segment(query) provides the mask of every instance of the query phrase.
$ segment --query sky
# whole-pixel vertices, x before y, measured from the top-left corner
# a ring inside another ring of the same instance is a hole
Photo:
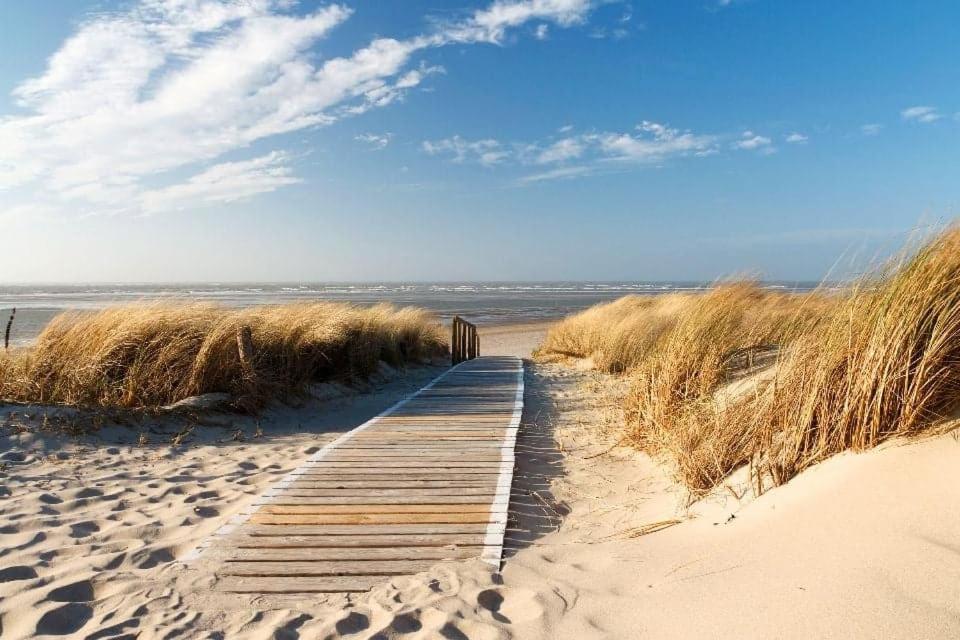
[[[309,0],[48,0],[0,3],[0,282],[455,280],[710,280],[739,273],[780,280],[817,280],[897,249],[911,231],[950,221],[960,210],[960,3],[950,0],[924,2],[723,0],[653,2],[594,0],[418,0],[328,3]]]

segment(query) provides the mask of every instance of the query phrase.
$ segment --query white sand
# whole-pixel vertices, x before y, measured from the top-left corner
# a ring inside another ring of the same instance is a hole
[[[424,370],[373,393],[269,413],[262,422],[262,438],[251,420],[235,420],[248,437],[243,443],[228,440],[234,428],[198,427],[193,445],[169,447],[169,434],[151,434],[152,445],[136,448],[137,432],[115,427],[80,441],[55,436],[13,435],[7,418],[0,453],[8,464],[0,491],[0,636],[13,639],[39,635],[81,637],[112,628],[102,637],[181,638],[524,638],[749,637],[754,638],[857,637],[960,638],[960,443],[953,435],[833,459],[753,501],[733,499],[745,489],[738,484],[690,507],[664,469],[639,452],[616,446],[617,409],[592,375],[556,365],[533,365],[526,376],[527,392],[506,563],[500,576],[478,563],[444,563],[418,576],[394,579],[364,595],[275,599],[211,594],[212,577],[203,566],[189,569],[173,561],[336,433],[360,423],[436,373]],[[526,336],[486,337],[486,352],[529,352],[531,329]]]

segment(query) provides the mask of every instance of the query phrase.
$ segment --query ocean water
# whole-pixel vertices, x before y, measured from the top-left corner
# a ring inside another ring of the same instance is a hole
[[[274,283],[184,284],[0,285],[0,333],[4,329],[12,308],[18,309],[11,333],[11,343],[17,345],[30,344],[54,315],[66,310],[86,310],[144,301],[188,302],[195,301],[211,302],[231,306],[245,306],[315,300],[343,301],[364,305],[382,302],[423,307],[433,311],[446,323],[456,313],[477,324],[504,324],[556,319],[598,303],[612,300],[628,294],[649,295],[668,292],[706,290],[711,284],[700,282],[464,282],[382,283]],[[810,290],[815,283],[766,282],[765,287],[792,290]]]

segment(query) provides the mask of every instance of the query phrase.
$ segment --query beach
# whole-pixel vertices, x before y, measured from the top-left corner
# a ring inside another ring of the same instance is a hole
[[[174,446],[178,424],[161,421],[144,430],[115,425],[81,438],[16,428],[34,409],[5,407],[2,453],[5,475],[0,510],[4,555],[0,609],[3,637],[86,636],[104,630],[146,638],[183,637],[400,637],[537,638],[727,636],[757,637],[914,637],[921,626],[931,638],[960,634],[960,557],[951,541],[960,537],[960,520],[944,515],[960,498],[959,443],[954,434],[836,457],[789,484],[752,499],[746,478],[733,476],[721,489],[689,505],[664,465],[617,440],[623,382],[601,373],[527,361],[526,399],[517,448],[517,487],[527,478],[547,478],[549,490],[538,492],[539,509],[512,512],[502,575],[479,563],[445,562],[420,575],[387,580],[368,594],[261,597],[213,593],[211,573],[177,561],[312,452],[434,377],[443,367],[421,368],[297,407],[272,408],[260,418],[220,416]],[[529,356],[546,327],[528,324],[482,330],[483,352]]]

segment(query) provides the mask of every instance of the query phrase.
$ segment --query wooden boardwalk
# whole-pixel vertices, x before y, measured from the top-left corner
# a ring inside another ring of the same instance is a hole
[[[220,530],[201,551],[217,563],[218,590],[247,593],[300,593],[364,591],[392,576],[414,574],[442,560],[480,558],[496,567],[500,565],[514,463],[514,449],[523,401],[523,361],[513,357],[484,357],[460,363],[412,396],[324,447],[265,494],[251,509]]]

